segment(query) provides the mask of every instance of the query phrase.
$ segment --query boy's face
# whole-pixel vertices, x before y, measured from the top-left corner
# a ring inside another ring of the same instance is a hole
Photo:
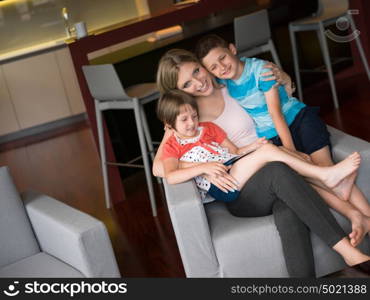
[[[198,119],[198,115],[196,111],[188,104],[184,105],[180,108],[180,114],[177,116],[174,129],[181,139],[182,138],[191,138],[196,136],[198,131],[197,131],[199,123]]]
[[[203,65],[205,66],[207,70],[217,77],[221,79],[228,79],[237,80],[241,75],[243,71],[243,65],[236,55],[237,52],[235,46],[231,43],[228,48],[217,47],[212,49],[202,60]]]

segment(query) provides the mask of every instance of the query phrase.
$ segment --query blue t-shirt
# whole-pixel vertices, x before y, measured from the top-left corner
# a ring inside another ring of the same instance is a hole
[[[264,81],[263,76],[259,75],[269,70],[263,67],[267,62],[263,60],[255,58],[244,58],[246,57],[240,59],[245,63],[243,72],[240,78],[236,81],[229,79],[225,80],[221,79],[218,81],[226,86],[230,95],[238,101],[238,102],[247,112],[253,119],[256,127],[256,132],[259,137],[265,137],[268,139],[272,138],[278,135],[273,122],[269,113],[264,93],[271,89],[277,82],[274,80],[268,81]],[[293,97],[289,97],[286,92],[284,87],[280,85],[278,89],[280,100],[281,110],[289,127],[299,112],[305,105],[297,99]]]

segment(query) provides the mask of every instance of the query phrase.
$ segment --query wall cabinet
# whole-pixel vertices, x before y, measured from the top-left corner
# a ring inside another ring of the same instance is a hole
[[[74,68],[71,56],[68,48],[64,48],[56,51],[55,52],[56,57],[62,79],[69,103],[71,114],[73,115],[82,113],[86,111],[82,96],[80,90],[76,74]]]
[[[1,117],[0,124],[0,128],[8,128],[5,130],[0,131],[0,135],[61,119],[84,112],[85,109],[75,73],[68,48],[64,48],[21,59],[1,65],[2,72],[0,75],[0,107],[6,109],[1,114],[9,114],[7,121]]]
[[[16,131],[20,129],[19,123],[18,123],[13,104],[11,100],[7,85],[5,80],[2,67],[0,65],[0,135],[4,135]]]

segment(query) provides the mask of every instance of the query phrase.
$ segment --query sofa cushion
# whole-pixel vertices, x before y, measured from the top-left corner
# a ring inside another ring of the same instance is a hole
[[[216,201],[206,205],[206,211],[209,223],[214,246],[220,267],[221,277],[288,277],[288,273],[286,267],[279,235],[272,215],[264,217],[250,218],[246,218],[236,217],[230,214],[224,203]]]
[[[20,259],[36,254],[40,251],[37,241],[34,235],[22,201],[10,175],[7,167],[0,167],[0,247],[0,268],[6,265],[8,265]]]
[[[38,254],[25,258],[14,263],[4,267],[0,269],[0,277],[79,277],[84,277],[81,273],[69,265],[44,252],[39,252]]]
[[[356,137],[350,135],[343,132],[332,127],[328,126],[328,129],[331,135],[332,150],[335,161],[340,161],[349,155],[354,151],[358,151],[360,153],[362,162],[360,167],[358,171],[358,175],[356,180],[356,184],[367,197],[368,201],[370,201],[369,194],[370,196],[370,186],[369,182],[370,166],[369,162],[370,158],[370,145],[368,142]]]

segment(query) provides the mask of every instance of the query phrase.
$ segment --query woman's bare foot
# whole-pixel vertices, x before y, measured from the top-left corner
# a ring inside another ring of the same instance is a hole
[[[331,189],[335,187],[342,181],[353,173],[359,168],[361,160],[360,154],[358,152],[354,152],[346,158],[340,162],[332,166],[327,167],[323,167],[323,172],[318,176],[322,176],[321,181]]]
[[[357,172],[355,172],[353,173],[342,180],[338,185],[333,188],[332,189],[332,190],[340,199],[345,200],[349,200],[352,190],[353,185],[357,176]]]
[[[349,258],[345,259],[344,260],[348,266],[353,266],[370,260],[370,256],[364,254],[359,251],[357,251],[359,252],[353,255]]]
[[[370,218],[366,216],[365,216],[359,212],[355,212],[351,214],[350,218],[349,218],[352,224],[352,231],[349,235],[351,246],[355,247],[361,243],[364,237],[368,232],[369,235],[370,227]]]
[[[370,256],[367,255],[363,253],[358,249],[352,246],[349,241],[348,238],[343,238],[333,246],[333,249],[339,253],[343,258],[347,265],[352,266],[359,264],[366,261],[370,260]]]

